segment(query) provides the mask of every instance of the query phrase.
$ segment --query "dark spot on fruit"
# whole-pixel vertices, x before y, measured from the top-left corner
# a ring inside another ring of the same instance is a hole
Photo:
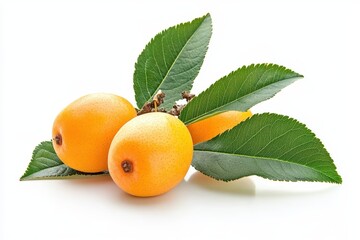
[[[62,136],[59,134],[58,134],[54,137],[53,141],[54,140],[57,145],[62,145]]]
[[[131,173],[133,170],[133,166],[132,162],[128,160],[125,160],[121,162],[121,166],[124,172],[127,173]]]

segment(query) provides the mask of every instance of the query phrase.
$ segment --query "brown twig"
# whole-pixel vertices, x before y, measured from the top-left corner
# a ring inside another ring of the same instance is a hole
[[[146,113],[155,112],[165,112],[174,116],[179,116],[182,110],[186,105],[187,104],[175,104],[171,110],[167,111],[163,108],[159,108],[160,105],[164,102],[165,94],[160,89],[157,94],[154,96],[152,101],[150,102],[145,103],[143,107],[138,111],[137,115],[141,115]],[[183,100],[184,98],[188,102],[195,97],[195,94],[191,94],[190,92],[185,91],[181,93]]]
[[[160,89],[157,94],[154,96],[152,101],[150,102],[145,103],[143,107],[138,111],[137,115],[139,115],[152,112],[159,112],[157,111],[163,112],[166,110],[162,109],[158,109],[159,106],[164,102],[165,94]]]
[[[175,104],[177,105],[174,105],[172,109],[169,111],[167,112],[170,114],[174,116],[179,116],[181,112],[182,109],[186,106],[185,104],[181,105]]]

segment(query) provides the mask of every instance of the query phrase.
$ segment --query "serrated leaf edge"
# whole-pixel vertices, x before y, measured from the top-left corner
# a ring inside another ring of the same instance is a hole
[[[210,25],[212,30],[212,25],[210,12],[204,15],[204,16],[196,18],[190,21],[178,24],[174,26],[168,28],[158,33],[153,37],[151,39],[146,45],[140,54],[138,58],[145,52],[149,45],[151,45],[156,39],[158,37],[163,34],[167,31],[178,28],[187,24],[191,24],[190,25],[194,22],[200,20],[198,19],[203,19],[198,28],[192,33],[191,37],[187,40],[185,44],[182,48],[172,64],[171,65],[162,81],[154,92],[150,98],[151,99],[155,96],[160,89],[160,87],[165,80],[172,68],[172,67],[176,61],[179,57],[185,47],[189,42],[189,41],[195,34],[199,29],[200,27],[207,18],[210,18]],[[135,89],[134,85],[137,85],[141,91],[142,92],[143,91],[138,82],[137,81],[133,81],[133,89]],[[134,99],[136,100],[137,107],[141,109],[144,106],[139,106],[138,99]],[[138,62],[136,60],[135,65],[135,69],[137,69]],[[207,53],[208,47],[207,45],[206,49],[205,54]],[[204,58],[201,62],[201,66],[204,60]],[[194,81],[193,79],[191,86],[192,86]],[[134,77],[135,79],[135,74],[136,70],[134,73]],[[180,94],[179,96],[179,100],[181,98]],[[146,80],[146,86],[147,84],[147,78]],[[198,72],[199,73],[200,69]],[[190,90],[192,89],[187,89]]]
[[[292,164],[308,168],[325,176],[328,178],[333,180],[334,181],[329,181],[305,180],[281,180],[273,179],[257,175],[257,176],[271,180],[276,181],[286,181],[295,182],[299,181],[310,182],[324,182],[340,184],[342,183],[342,179],[340,175],[338,174],[337,174],[339,178],[340,181],[338,181],[332,177],[328,176],[327,174],[316,169],[311,167],[294,162],[285,161],[280,159],[275,158],[259,157],[250,156],[246,155],[242,155],[238,154],[239,155],[228,153],[222,152],[218,152],[216,153],[227,155],[233,155],[241,157],[251,158],[259,160],[265,160],[263,161],[269,160],[281,162],[289,164]],[[232,178],[228,179],[224,179],[223,181],[231,181],[239,179],[239,178],[230,179]],[[200,170],[196,169],[197,168],[193,165],[192,165],[195,169],[201,172]],[[201,152],[212,152],[210,151],[205,151],[201,150]],[[221,180],[223,179],[218,179],[214,177],[211,177],[217,180]],[[200,150],[196,150],[194,151],[199,151],[200,153]],[[246,176],[251,176],[252,174],[248,175]],[[218,162],[216,163],[220,165]],[[202,173],[206,175],[206,174],[202,172]]]
[[[52,142],[50,141],[43,141],[39,143],[34,149],[32,153],[32,155],[31,160],[27,166],[27,167],[24,173],[20,178],[20,181],[22,181],[27,177],[32,175],[33,174],[28,175],[30,170],[30,166],[38,151],[42,149],[41,146],[44,144],[48,144]],[[50,151],[46,150],[43,151],[49,152],[51,153]]]
[[[158,87],[155,91],[151,98],[153,98],[157,93],[160,89],[160,87],[163,83],[169,74],[171,72],[172,68],[190,41],[199,30],[200,26],[204,23],[204,21],[208,18],[212,19],[209,13],[199,18],[193,20],[188,23],[191,24],[195,21],[202,18],[204,19],[202,21],[198,28],[194,31],[190,38],[189,38],[181,49],[179,53],[176,57],[175,59],[168,70]],[[187,23],[183,23],[175,26],[174,29],[175,29],[184,24],[186,24]],[[207,45],[205,55],[207,51],[208,50],[208,46]],[[179,98],[180,100],[180,96],[179,94]],[[204,60],[203,58],[202,63]],[[198,72],[199,73],[200,69]],[[189,88],[188,90],[190,90]],[[192,84],[193,86],[193,83]]]
[[[298,124],[305,128],[314,139],[318,141],[321,147],[326,153],[332,161],[331,162],[334,168],[334,172],[339,179],[338,180],[338,181],[333,178],[322,172],[319,172],[322,174],[326,176],[330,179],[331,179],[335,180],[333,182],[329,181],[309,180],[278,180],[265,177],[254,174],[247,175],[242,177],[246,177],[255,175],[263,178],[266,179],[274,181],[297,182],[320,182],[329,183],[342,184],[343,180],[341,176],[337,171],[337,168],[334,162],[329,153],[322,142],[311,129],[310,129],[303,123],[291,117],[284,115],[273,113],[265,112],[267,113],[255,114],[243,122],[247,121],[255,116],[260,115],[275,115],[286,118],[292,121],[294,121]],[[212,178],[219,181],[226,181],[224,182],[233,181],[242,178],[226,179],[217,178],[209,175],[196,168],[197,167],[192,164],[191,164],[195,169],[203,174]],[[303,167],[305,166],[309,168],[318,172],[320,171],[315,169],[314,169],[306,165],[298,164],[298,163],[275,159],[276,161],[281,161],[287,163],[295,164],[299,165]],[[208,140],[211,141],[232,130],[234,128],[232,128],[220,134],[212,139]],[[196,144],[194,147],[194,151],[201,151],[205,152],[207,151],[201,150],[196,150]],[[241,155],[250,158],[254,158],[253,156]],[[275,160],[272,158],[270,158],[262,157],[260,158]],[[223,153],[225,154],[229,154],[233,155],[234,154],[228,153]],[[242,124],[242,122],[237,125]],[[218,153],[222,153],[224,152],[220,152]]]
[[[243,96],[240,98],[243,98],[249,95],[255,94],[257,92],[262,90],[267,87],[277,83],[291,79],[298,80],[295,78],[303,78],[304,76],[284,66],[276,64],[270,63],[257,63],[259,64],[255,64],[245,65],[237,69],[222,77],[218,80],[210,85],[208,88],[201,92],[198,96],[206,92],[216,84],[217,84],[217,82],[230,77],[235,74],[236,74],[236,72],[251,68],[254,68],[262,66],[267,67],[279,67],[279,70],[288,71],[291,73],[298,75],[293,77],[283,79],[274,83],[269,84],[262,88],[250,93]],[[215,110],[223,107],[223,105],[219,107],[212,110],[211,109],[212,114],[207,115],[206,113],[199,115],[202,117],[196,118],[195,122],[193,119],[195,118],[186,121],[185,123],[182,118],[180,113],[179,119],[183,121],[186,125],[190,124],[195,123],[202,120],[207,118],[218,114],[223,112],[225,111],[217,111]],[[240,99],[237,99],[225,104],[228,105],[235,102],[239,100]],[[274,95],[273,95],[262,101],[262,102],[268,100],[274,96]],[[197,101],[195,96],[192,100],[193,101]],[[182,112],[183,113],[187,106],[185,106]],[[278,91],[280,92],[282,89]],[[277,93],[274,94],[276,95]]]
[[[36,173],[30,174],[29,175],[30,167],[30,166],[35,158],[38,151],[42,150],[50,153],[54,153],[52,152],[40,147],[44,144],[52,144],[51,141],[42,141],[35,147],[32,153],[32,157],[24,173],[20,178],[19,180],[22,181],[36,180],[49,179],[69,179],[82,178],[100,176],[105,176],[110,174],[107,171],[95,173],[87,173],[79,171],[76,170],[71,168],[64,164],[64,163],[47,168],[45,169],[48,169],[62,166],[62,165],[70,169],[70,170],[77,171],[73,174],[71,174],[63,176],[51,176],[31,177]]]

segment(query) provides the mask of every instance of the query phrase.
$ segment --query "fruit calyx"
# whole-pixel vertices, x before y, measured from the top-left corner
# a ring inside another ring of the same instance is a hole
[[[124,172],[127,173],[131,173],[133,170],[133,165],[131,161],[129,160],[125,160],[121,162],[121,166]]]
[[[62,138],[61,134],[57,134],[53,139],[57,145],[62,145]]]

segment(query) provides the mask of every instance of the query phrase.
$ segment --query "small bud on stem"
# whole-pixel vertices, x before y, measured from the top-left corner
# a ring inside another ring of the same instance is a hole
[[[187,91],[183,91],[185,92],[182,92],[182,97],[184,100],[185,98],[187,102],[188,102],[195,97],[195,94],[191,94],[191,93]]]
[[[174,116],[179,116],[181,112],[181,110],[187,105],[176,105],[178,104],[174,105],[173,107],[168,113]]]

